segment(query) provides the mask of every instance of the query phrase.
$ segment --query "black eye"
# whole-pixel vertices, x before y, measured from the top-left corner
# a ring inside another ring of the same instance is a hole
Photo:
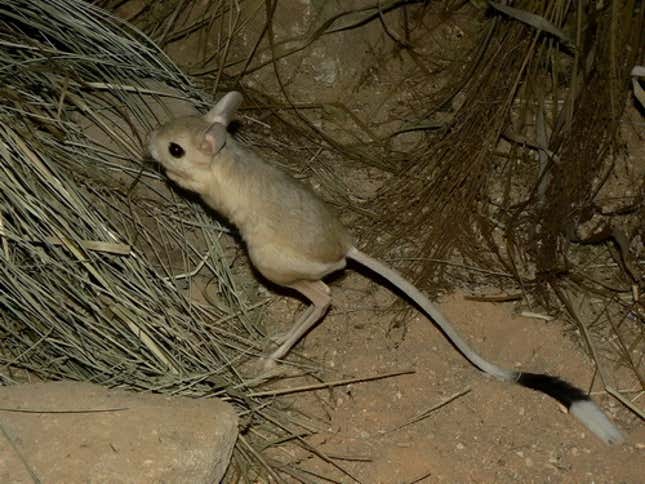
[[[180,158],[184,156],[185,152],[185,151],[179,144],[172,142],[168,145],[168,150],[171,155],[175,158]]]

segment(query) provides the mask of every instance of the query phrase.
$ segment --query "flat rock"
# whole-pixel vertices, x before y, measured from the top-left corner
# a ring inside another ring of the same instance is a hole
[[[83,482],[137,483],[146,482],[185,483],[213,483],[221,480],[227,468],[238,433],[238,420],[232,405],[215,399],[195,399],[111,390],[87,383],[55,382],[0,387],[0,482],[5,483],[48,482],[78,483]]]

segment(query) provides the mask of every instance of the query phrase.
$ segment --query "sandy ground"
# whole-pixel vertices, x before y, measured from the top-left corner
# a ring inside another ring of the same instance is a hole
[[[366,483],[456,482],[642,482],[645,474],[645,425],[603,391],[592,395],[627,435],[627,444],[608,448],[550,398],[520,387],[493,381],[470,366],[426,319],[417,315],[407,322],[407,332],[403,338],[395,331],[388,332],[390,316],[379,312],[392,299],[385,289],[371,285],[362,275],[352,274],[333,286],[337,302],[324,322],[310,333],[301,347],[301,354],[318,359],[330,369],[326,381],[347,376],[365,376],[413,368],[415,373],[378,381],[351,385],[289,398],[296,410],[318,417],[321,432],[310,441],[356,479]],[[442,298],[441,308],[467,339],[487,357],[502,365],[560,375],[582,388],[588,388],[593,376],[592,363],[571,339],[563,335],[563,324],[514,316],[513,305],[466,301],[461,293]],[[347,483],[351,478],[319,460],[301,463],[303,468]],[[277,302],[274,310],[288,312],[297,308],[297,303],[284,299]],[[467,392],[415,422],[406,424],[436,406],[463,392]],[[312,476],[312,482],[325,482]]]

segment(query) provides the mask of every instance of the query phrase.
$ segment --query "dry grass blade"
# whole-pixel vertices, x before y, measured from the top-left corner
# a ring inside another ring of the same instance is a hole
[[[406,374],[414,373],[414,370],[403,370],[401,371],[391,372],[384,374],[339,380],[334,381],[288,388],[263,391],[259,392],[253,392],[248,396],[257,397],[274,397],[279,395],[296,393],[329,388],[356,383],[361,383],[389,378]]]
[[[619,401],[626,407],[628,408],[642,420],[645,420],[645,411],[637,406],[632,402],[627,399],[617,390],[610,386],[606,386],[605,388],[607,392]]]
[[[391,429],[386,431],[385,433],[389,433],[397,431],[407,426],[411,425],[427,418],[435,411],[441,408],[455,400],[469,393],[472,390],[468,387],[446,398],[437,404],[430,408],[421,412],[416,416],[397,426]]]
[[[547,20],[542,16],[516,8],[490,1],[489,4],[495,9],[509,16],[527,24],[533,27],[539,31],[543,31],[553,35],[562,41],[565,47],[572,51],[575,51],[576,47],[574,42],[570,39],[563,30],[557,27],[551,22]]]

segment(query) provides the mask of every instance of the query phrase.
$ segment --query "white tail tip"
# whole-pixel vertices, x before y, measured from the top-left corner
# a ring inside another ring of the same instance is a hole
[[[624,442],[624,437],[617,427],[613,424],[596,404],[589,400],[574,402],[569,408],[570,413],[580,420],[586,427],[604,442],[607,444],[619,444]]]

